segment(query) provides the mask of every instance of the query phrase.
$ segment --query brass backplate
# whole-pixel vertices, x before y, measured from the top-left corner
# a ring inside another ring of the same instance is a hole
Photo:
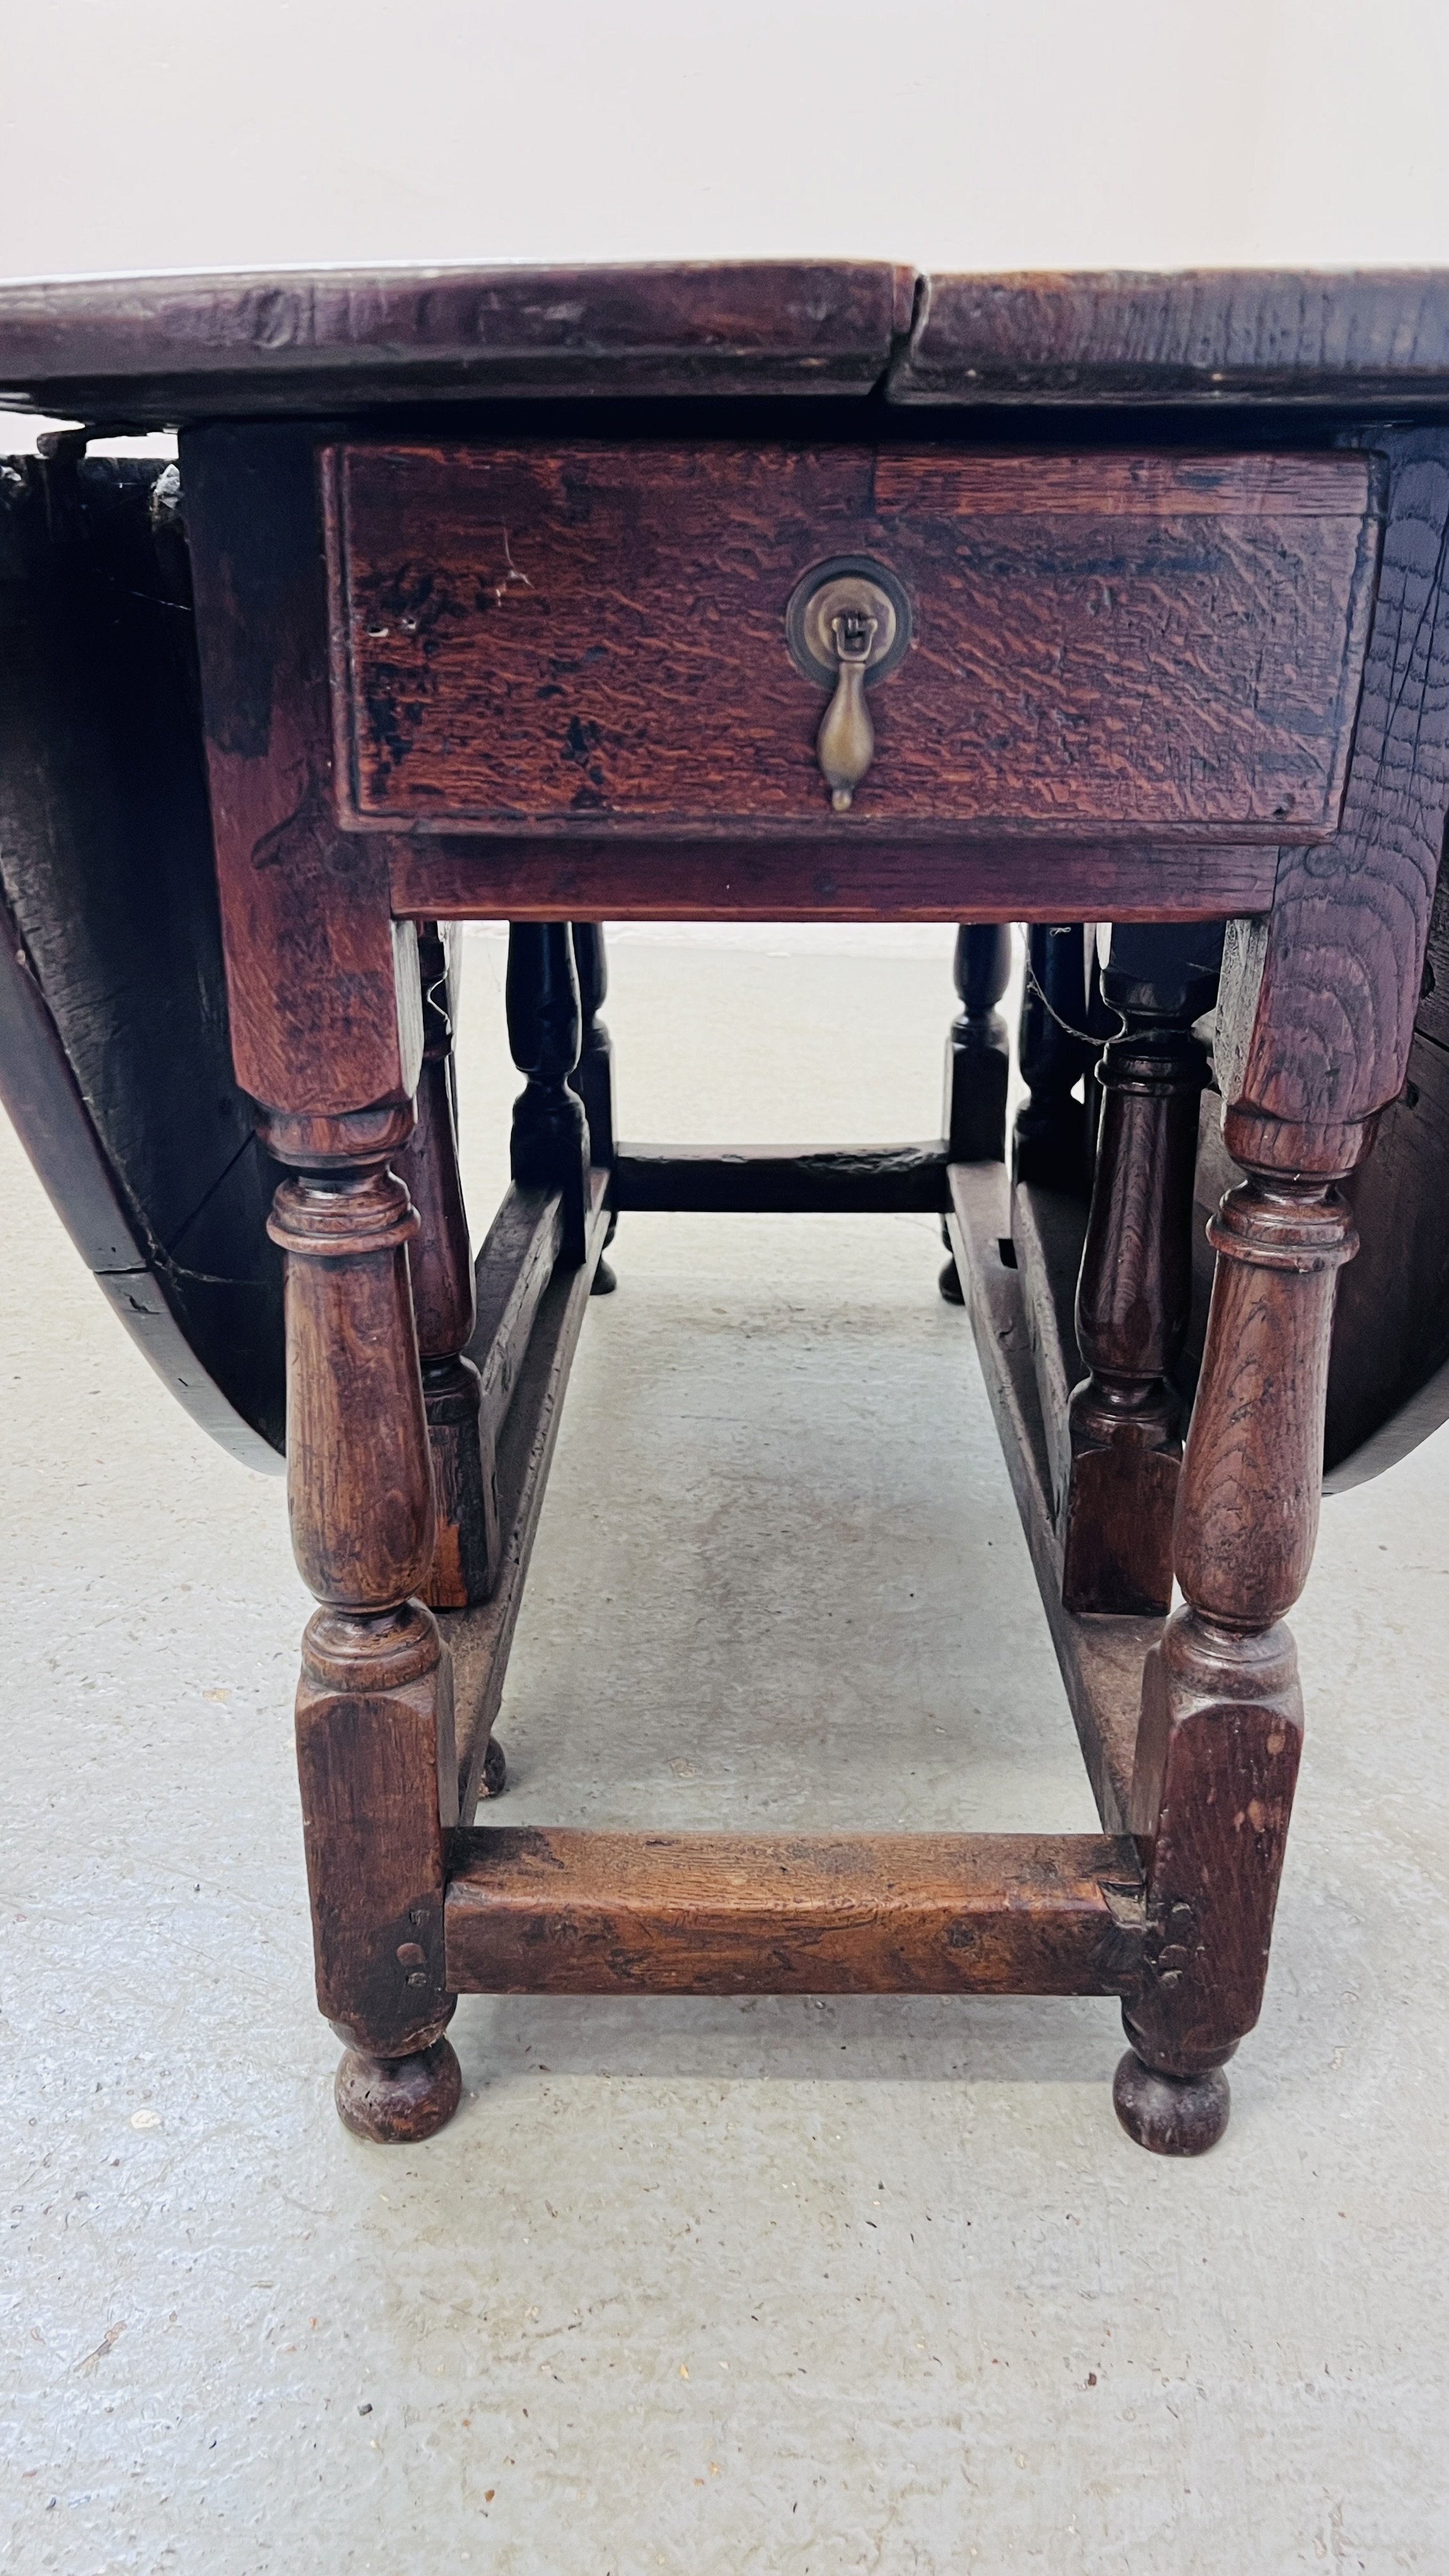
[[[913,621],[909,599],[897,575],[871,558],[837,557],[811,567],[797,583],[786,609],[786,639],[793,661],[804,676],[827,688],[835,686],[840,667],[831,622],[854,611],[877,621],[866,673],[871,682],[897,667],[912,641]]]

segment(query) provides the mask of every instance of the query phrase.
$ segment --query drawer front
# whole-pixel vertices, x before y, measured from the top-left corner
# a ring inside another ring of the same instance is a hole
[[[579,443],[499,446],[343,445],[324,454],[342,820],[360,829],[814,838],[1031,834],[1307,841],[1336,827],[1359,688],[1378,537],[1370,464],[1363,456],[985,456],[935,449]],[[833,811],[815,748],[832,690],[792,655],[786,611],[811,569],[839,556],[867,560],[903,598],[910,643],[866,688],[875,752],[848,812]]]

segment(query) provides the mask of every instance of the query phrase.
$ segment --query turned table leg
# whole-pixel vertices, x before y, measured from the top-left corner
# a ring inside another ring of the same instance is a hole
[[[573,1268],[584,1261],[591,1145],[584,1105],[569,1081],[579,1061],[581,1033],[580,1003],[573,944],[568,923],[511,923],[506,984],[507,1025],[514,1062],[527,1081],[514,1105],[510,1149],[512,1176],[519,1187],[561,1191],[563,1204],[562,1261]]]
[[[233,1059],[238,1081],[258,1104],[261,1140],[290,1173],[277,1192],[270,1229],[285,1253],[289,1503],[297,1563],[319,1606],[306,1630],[296,1732],[320,2005],[347,2044],[336,2091],[343,2120],[367,2138],[410,2140],[440,2127],[459,2101],[459,2066],[444,2034],[455,2004],[443,1977],[444,1834],[458,1814],[449,1667],[432,1613],[416,1597],[433,1567],[435,1502],[407,1253],[417,1226],[406,1188],[388,1166],[411,1134],[423,1052],[415,930],[392,916],[385,849],[339,829],[334,804],[324,524],[313,424],[280,423],[186,434],[188,509]]]
[[[1184,1599],[1147,1662],[1129,1822],[1141,1848],[1147,1880],[1147,1965],[1141,1989],[1123,2008],[1130,2048],[1118,2070],[1113,2096],[1123,2124],[1139,2143],[1164,2154],[1197,2154],[1220,2137],[1230,2109],[1225,2063],[1258,2016],[1303,1726],[1294,1644],[1282,1618],[1305,1584],[1317,1529],[1326,1379],[1336,1270],[1357,1248],[1350,1216],[1330,1181],[1250,1158],[1228,1119],[1229,1141],[1249,1177],[1226,1196],[1210,1230],[1217,1257],[1204,1361],[1181,1473],[1173,1546]]]
[[[320,2006],[347,2045],[335,2085],[339,2113],[359,2136],[397,2143],[429,2136],[451,2116],[461,2095],[458,2061],[444,2033],[457,1999],[444,1987],[444,1830],[456,1820],[457,1773],[449,1669],[431,1612],[415,1597],[433,1563],[435,1505],[407,1255],[418,1225],[405,1188],[388,1165],[413,1124],[410,1106],[324,1117],[267,1116],[262,1131],[270,1152],[294,1169],[278,1190],[269,1229],[286,1256],[289,1511],[297,1563],[320,1606],[305,1631],[296,1732]]]
[[[1089,1164],[1087,1107],[1073,1096],[1077,1085],[1086,1083],[1099,1046],[1091,1032],[1086,937],[1081,925],[1030,925],[1018,1042],[1019,1067],[1028,1092],[1017,1113],[1013,1146],[1013,1179],[1083,1197],[1087,1195]]]
[[[1010,930],[1006,924],[960,925],[955,942],[954,982],[962,1007],[951,1027],[947,1041],[943,1127],[950,1163],[1004,1160],[1010,1053],[1007,1026],[996,1006],[1006,988],[1010,970]],[[964,1295],[944,1218],[941,1233],[949,1255],[939,1275],[939,1292],[948,1303],[964,1304]]]
[[[1104,1052],[1095,1077],[1102,1094],[1091,1205],[1076,1302],[1077,1341],[1091,1375],[1072,1392],[1069,1416],[1070,1462],[1062,1514],[1062,1602],[1074,1613],[1164,1614],[1172,1596],[1172,1524],[1180,1457],[1180,1402],[1170,1380],[1185,1338],[1191,1302],[1193,1193],[1200,1098],[1208,1066],[1191,1026],[1214,998],[1221,952],[1221,926],[1114,926],[1101,971],[1101,998],[1123,1024]]]
[[[437,1508],[434,1562],[421,1594],[434,1609],[457,1609],[485,1600],[497,1577],[499,1539],[495,1459],[480,1437],[481,1385],[476,1367],[463,1355],[477,1320],[474,1273],[459,1170],[453,1084],[453,1042],[447,954],[437,923],[417,925],[424,1042],[413,1134],[393,1162],[420,1221],[410,1252],[410,1270]]]
[[[588,1124],[590,1164],[613,1171],[616,1154],[612,1045],[606,1024],[598,1017],[607,993],[607,964],[602,926],[591,923],[573,923],[571,930],[582,1023],[579,1059],[569,1084],[583,1102]],[[609,1294],[618,1286],[615,1272],[602,1258],[596,1266],[590,1294]],[[611,1215],[605,1244],[612,1243],[617,1227],[617,1212]]]

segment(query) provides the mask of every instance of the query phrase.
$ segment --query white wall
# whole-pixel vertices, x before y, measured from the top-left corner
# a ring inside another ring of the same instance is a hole
[[[792,253],[888,256],[937,266],[1449,262],[1449,5],[1440,0],[542,0],[10,0],[0,38],[0,276],[331,262],[637,259]]]
[[[744,0],[141,0],[11,0],[0,29],[0,278],[316,263],[570,261],[794,254],[885,256],[937,267],[1449,263],[1449,0]],[[0,418],[0,448],[29,446],[35,429]]]

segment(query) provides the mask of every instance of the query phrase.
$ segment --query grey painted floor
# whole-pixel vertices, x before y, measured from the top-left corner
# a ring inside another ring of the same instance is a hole
[[[1332,1502],[1299,1627],[1311,1724],[1264,2021],[1238,2060],[1229,2136],[1201,2165],[1160,2165],[1126,2143],[1108,2099],[1120,2035],[1106,2002],[463,2002],[454,2025],[468,2093],[456,2123],[424,2150],[372,2150],[342,2133],[329,2106],[335,2043],[315,2015],[288,1726],[303,1594],[288,1557],[281,1486],[235,1468],[174,1410],[108,1316],[6,1132],[0,1143],[11,1252],[3,1273],[6,1715],[3,2002],[7,2071],[1,2568],[62,2573],[479,2570],[498,2576],[790,2576],[1427,2569],[1449,2565],[1444,2111],[1449,2034],[1449,1450],[1441,1439],[1374,1487]],[[1092,1815],[963,1319],[938,1303],[929,1221],[649,1219],[620,1229],[618,1294],[589,1312],[501,1724],[517,1780],[505,1814],[564,1822],[1088,1827]],[[935,1127],[949,937],[926,932],[806,954],[764,934],[749,947],[619,940],[611,1002],[626,1130],[652,1136],[924,1135]],[[497,1197],[506,1097],[496,937],[469,935],[464,1099],[475,1217]]]

